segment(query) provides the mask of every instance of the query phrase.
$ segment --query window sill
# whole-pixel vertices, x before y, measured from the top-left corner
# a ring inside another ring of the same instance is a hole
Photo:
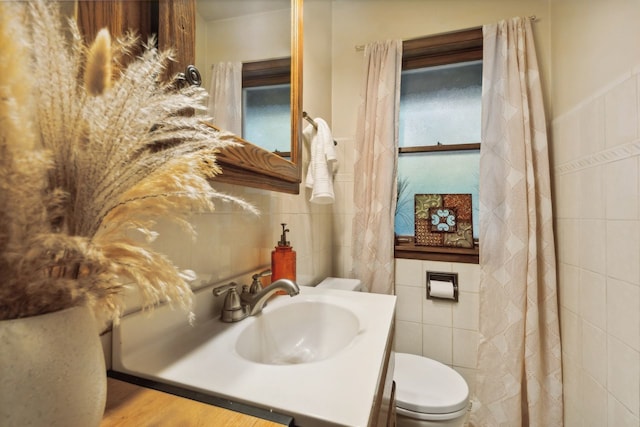
[[[395,244],[394,253],[395,258],[451,262],[479,264],[479,250],[477,246],[473,248],[436,247],[422,246],[417,246],[412,243]]]

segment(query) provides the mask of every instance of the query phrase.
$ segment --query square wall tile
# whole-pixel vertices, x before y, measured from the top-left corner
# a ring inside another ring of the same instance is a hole
[[[580,318],[576,314],[565,308],[560,308],[560,327],[562,339],[562,346],[563,358],[570,361],[578,366],[582,366],[582,342],[581,323]]]
[[[605,148],[605,104],[603,95],[591,100],[591,101],[580,109],[579,114],[580,141],[579,154],[583,156],[594,154]]]
[[[607,219],[616,219],[637,220],[639,213],[638,170],[638,158],[632,157],[605,165],[603,177],[605,196],[606,216]]]
[[[580,218],[591,219],[605,219],[605,204],[603,176],[603,170],[602,166],[589,167],[578,172],[580,185],[580,196],[579,207],[581,214]]]
[[[638,243],[640,240],[640,225],[638,221],[616,221],[612,220],[607,222],[606,227],[606,270],[607,276],[613,278],[625,281],[636,285],[640,284],[640,246]]]
[[[573,172],[556,176],[556,185],[557,189],[554,201],[556,212],[556,216],[560,218],[581,218],[580,205],[580,188],[581,190],[580,175],[578,172]]]
[[[480,289],[481,271],[481,267],[477,264],[460,263],[454,265],[454,271],[458,273],[458,278],[459,290],[462,292],[470,292],[479,293]]]
[[[354,185],[347,185],[343,192],[345,192],[344,197],[345,202],[343,203],[345,204],[344,209],[344,213],[352,215],[356,214],[355,213],[355,206],[353,202],[354,198]]]
[[[425,325],[430,325],[448,327],[452,327],[453,323],[452,316],[452,303],[445,300],[426,299],[426,290],[422,290],[422,294],[421,298],[422,302],[422,320]]]
[[[422,287],[424,280],[422,277],[422,268],[421,261],[417,260],[403,259],[395,259],[395,279],[397,285],[401,285],[418,287]]]
[[[345,214],[333,214],[332,242],[336,245],[345,245],[350,244],[352,238],[353,220],[353,216]]]
[[[606,244],[607,240],[606,235],[606,222],[603,220],[582,220],[580,223],[580,236],[579,259],[579,266],[586,270],[599,273],[605,273],[605,266]]]
[[[439,272],[454,272],[454,264],[448,262],[432,261],[422,261],[422,277],[426,280],[426,271]],[[458,264],[455,264],[456,268],[458,267]]]
[[[607,384],[609,392],[631,412],[635,416],[640,416],[640,380],[640,353],[626,345],[614,337],[609,337],[608,342],[608,382]]]
[[[396,294],[397,298],[396,311],[396,320],[409,321],[422,323],[422,288],[396,284]]]
[[[595,326],[606,331],[607,304],[606,293],[606,279],[604,275],[584,270],[580,270],[579,275],[579,285],[577,289],[579,305],[579,312],[583,319],[586,320]]]
[[[479,327],[479,305],[480,295],[475,293],[461,292],[459,294],[459,301],[456,303],[452,303],[453,327],[463,329],[477,331]]]
[[[452,328],[442,327],[438,326],[424,325],[423,328],[423,344],[422,355],[448,365],[452,365]]]
[[[478,344],[479,339],[478,332],[453,328],[453,365],[469,368],[474,368],[477,366]]]
[[[581,420],[581,411],[576,410],[581,407],[582,384],[583,378],[582,372],[579,366],[571,361],[563,358],[563,370],[562,374],[563,378],[563,397],[565,405],[565,422],[569,417],[571,421],[570,423],[565,423],[565,425],[580,426]]]
[[[338,180],[334,180],[334,195],[335,199],[334,206],[336,213],[346,213],[348,210],[348,206],[353,204],[353,200],[347,200],[348,194],[350,194],[348,190],[349,187],[353,187],[353,182]]]
[[[559,302],[561,306],[567,308],[575,313],[579,313],[581,285],[580,278],[580,269],[574,266],[565,264],[561,264],[558,269],[559,273],[559,281],[558,285],[559,289]]]
[[[396,321],[395,324],[395,329],[394,350],[397,352],[409,353],[411,354],[422,355],[422,338],[423,340],[422,331],[422,324],[414,322]]]
[[[617,338],[635,350],[640,352],[640,287],[612,279],[607,279],[607,330],[610,335]]]
[[[194,244],[193,237],[186,230],[175,224],[168,221],[159,221],[155,229],[158,233],[157,237],[150,245],[152,249],[166,256],[176,265],[181,268],[191,268],[191,257]],[[142,235],[136,235],[135,238],[144,239]]]
[[[565,394],[563,394],[564,427],[583,427],[582,416],[582,410],[578,406],[580,403],[571,399]]]
[[[636,427],[640,426],[640,419],[630,411],[612,395],[608,394],[608,426],[623,427]]]
[[[551,157],[555,166],[568,162],[574,159],[579,151],[580,125],[580,116],[576,113],[570,113],[562,116],[562,119],[557,119],[552,122],[552,133],[554,137],[551,146]]]
[[[582,360],[584,371],[602,386],[606,386],[607,382],[607,336],[605,331],[594,326],[588,322],[583,321],[582,328]]]
[[[559,262],[575,266],[579,266],[580,228],[580,222],[574,219],[559,219],[557,222],[556,238],[558,247],[557,258]]]
[[[608,92],[605,96],[605,113],[606,147],[612,147],[633,141],[638,136],[638,106],[637,83],[635,77],[630,77]]]
[[[582,388],[583,427],[601,427],[607,425],[607,393],[603,386],[587,375],[584,376]]]

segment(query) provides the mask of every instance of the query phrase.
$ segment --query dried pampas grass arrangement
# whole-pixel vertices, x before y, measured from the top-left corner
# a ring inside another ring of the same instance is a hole
[[[116,319],[122,314],[122,284],[132,281],[140,289],[146,309],[165,299],[189,308],[191,302],[190,273],[180,271],[168,258],[152,250],[134,235],[139,232],[150,242],[155,235],[153,228],[159,218],[172,220],[192,231],[187,218],[191,212],[214,210],[213,200],[231,200],[253,209],[242,201],[215,191],[207,180],[221,172],[216,163],[216,152],[232,143],[230,137],[202,123],[203,117],[181,114],[189,110],[201,110],[206,92],[199,87],[182,87],[160,80],[170,54],[148,46],[141,56],[124,67],[120,64],[137,40],[132,36],[113,41],[106,30],[101,31],[90,47],[85,45],[74,21],[69,22],[70,37],[66,37],[56,2],[0,2],[0,320],[43,314],[88,302],[98,314]]]

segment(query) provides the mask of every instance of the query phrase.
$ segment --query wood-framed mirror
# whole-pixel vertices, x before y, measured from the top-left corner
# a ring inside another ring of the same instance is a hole
[[[120,35],[130,29],[136,30],[145,41],[150,34],[157,34],[159,49],[173,48],[176,54],[168,72],[171,75],[184,71],[188,65],[197,64],[196,43],[197,0],[141,0],[132,2],[128,0],[75,1],[75,14],[82,32],[88,39],[92,39],[100,28],[108,27],[112,35]],[[301,177],[302,65],[303,0],[290,0],[290,88],[291,123],[290,134],[291,146],[288,157],[283,157],[239,137],[235,138],[238,146],[230,148],[219,154],[219,162],[224,172],[213,179],[218,182],[222,182],[287,193],[298,194]],[[246,3],[233,0],[225,0],[229,3]],[[270,0],[254,0],[268,2]]]
[[[275,148],[267,148],[270,144],[259,144],[251,137],[235,139],[241,146],[228,149],[221,153],[218,158],[224,172],[214,179],[220,181],[297,194],[301,177],[302,61],[302,0],[253,0],[240,2],[232,0],[196,0],[197,17],[196,54],[196,64],[203,75],[203,86],[210,87],[210,67],[217,62],[237,61],[242,63],[243,82],[247,80],[247,76],[260,77],[264,72],[261,64],[269,62],[279,67],[276,72],[282,74],[283,64],[287,67],[289,85],[290,127],[286,136],[273,136],[280,142],[286,138],[286,146],[281,144]],[[226,50],[210,46],[217,41],[228,45]],[[202,53],[201,39],[209,43],[208,52]],[[283,30],[283,22],[290,22],[290,31]],[[225,126],[216,123],[215,116],[212,125],[225,130]],[[224,10],[224,15],[214,15],[212,11],[219,12]],[[263,43],[280,44],[274,48]],[[291,48],[282,50],[284,42]],[[205,30],[197,26],[206,24]],[[282,57],[284,53],[290,53],[289,57]],[[248,98],[245,91],[243,102]]]

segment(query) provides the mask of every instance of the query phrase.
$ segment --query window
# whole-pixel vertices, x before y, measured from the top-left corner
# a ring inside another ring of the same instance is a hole
[[[482,32],[480,28],[407,41],[403,47],[403,69],[401,82],[400,131],[398,170],[398,199],[395,222],[396,243],[395,258],[405,258],[477,263],[479,258],[477,244],[472,248],[439,247],[417,245],[415,237],[415,211],[414,198],[415,194],[472,194],[472,210],[474,243],[478,234],[478,191],[481,112],[482,64]]]
[[[284,157],[290,157],[291,141],[291,111],[290,58],[252,62],[243,64],[242,88],[242,132],[243,138]]]

